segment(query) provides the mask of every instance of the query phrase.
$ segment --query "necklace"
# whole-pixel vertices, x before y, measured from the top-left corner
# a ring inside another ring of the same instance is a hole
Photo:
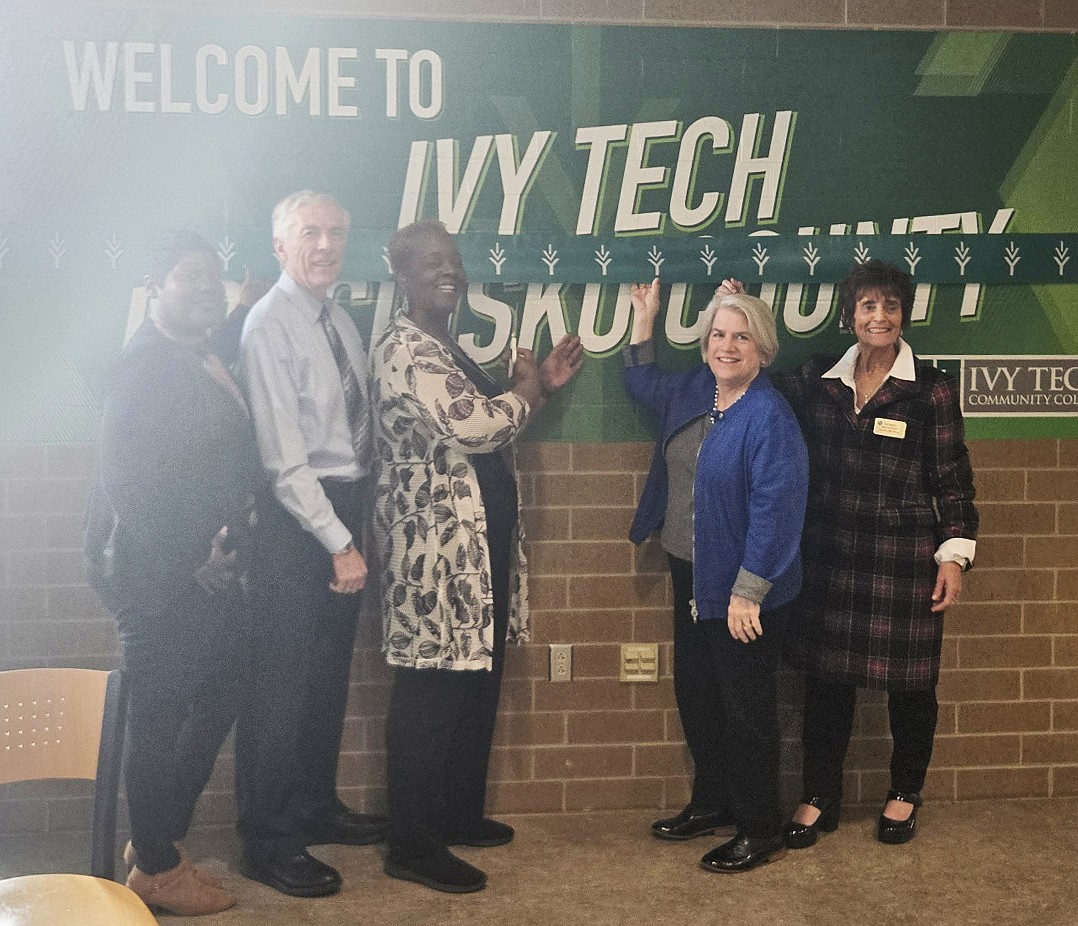
[[[719,407],[720,400],[719,385],[716,384],[713,407],[709,414],[712,424],[717,420],[722,420],[726,411],[727,411],[743,397],[747,391],[748,386],[745,386],[737,396],[723,408]]]
[[[863,356],[860,352],[856,359],[854,368],[855,404],[863,408],[882,386],[889,376],[894,363],[883,371],[869,370],[867,362],[863,362]]]
[[[881,377],[877,375],[868,373],[859,369],[855,374],[855,397],[859,406],[863,408],[879,390],[883,383],[888,377],[889,371]]]

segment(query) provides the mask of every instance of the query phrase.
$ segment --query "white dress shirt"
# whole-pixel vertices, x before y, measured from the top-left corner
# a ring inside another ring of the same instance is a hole
[[[337,517],[318,479],[356,480],[365,475],[364,462],[356,459],[340,373],[319,317],[323,307],[321,302],[284,272],[272,289],[253,307],[244,324],[241,342],[240,377],[245,387],[254,421],[261,460],[281,504],[332,554],[341,550],[353,539],[349,530]],[[366,349],[348,314],[335,303],[328,309],[363,390],[368,389],[368,363]]]

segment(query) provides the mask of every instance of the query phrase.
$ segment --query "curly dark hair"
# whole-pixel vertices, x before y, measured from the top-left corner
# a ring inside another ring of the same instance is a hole
[[[387,251],[392,271],[396,277],[402,272],[406,273],[413,268],[418,242],[426,235],[432,233],[451,236],[443,222],[435,220],[421,220],[410,224],[396,231],[388,243]]]
[[[853,329],[853,317],[856,303],[861,293],[866,290],[878,290],[886,296],[892,296],[898,299],[901,305],[901,325],[904,330],[909,325],[915,294],[915,286],[910,275],[897,266],[872,257],[863,264],[857,264],[844,278],[839,285],[839,301],[842,324],[849,329]]]

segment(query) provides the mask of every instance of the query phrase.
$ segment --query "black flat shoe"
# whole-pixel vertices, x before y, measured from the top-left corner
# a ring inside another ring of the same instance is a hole
[[[772,837],[754,838],[738,836],[704,855],[700,863],[705,870],[723,873],[735,873],[749,870],[760,865],[776,861],[785,856],[786,850],[782,835]]]
[[[287,895],[299,897],[315,897],[331,895],[339,891],[342,883],[340,875],[335,869],[312,856],[305,849],[291,854],[257,857],[244,853],[240,869],[244,876],[267,885]]]
[[[505,845],[511,842],[515,836],[513,826],[485,817],[468,824],[460,825],[449,833],[446,841],[449,846],[492,847]]]
[[[903,821],[895,820],[886,816],[881,813],[877,825],[877,839],[881,842],[887,844],[905,844],[914,838],[916,830],[916,822],[918,810],[922,803],[922,799],[920,793],[912,793],[889,790],[887,797],[887,801],[895,800],[913,805],[913,809],[909,818]]]
[[[306,845],[340,844],[345,845],[367,845],[383,841],[387,822],[385,817],[365,814],[343,807],[322,824],[311,829],[306,836]]]
[[[817,809],[821,812],[813,824],[801,824],[792,819],[786,824],[784,831],[784,839],[787,847],[793,849],[802,849],[810,847],[817,842],[820,832],[834,832],[838,826],[841,807],[841,798],[831,800],[815,796],[802,802]]]
[[[390,877],[417,882],[438,891],[449,893],[469,893],[484,889],[487,880],[485,873],[456,856],[447,849],[442,848],[417,856],[406,856],[391,849],[387,854],[384,863],[384,873]]]
[[[733,831],[734,824],[728,813],[721,811],[702,813],[695,813],[689,804],[678,815],[654,821],[651,825],[651,832],[654,837],[666,840],[681,841],[712,834],[724,829]]]

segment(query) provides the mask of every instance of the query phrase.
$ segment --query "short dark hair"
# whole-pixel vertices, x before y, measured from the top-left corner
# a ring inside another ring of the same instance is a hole
[[[216,256],[213,246],[199,234],[188,230],[166,231],[154,238],[150,245],[147,265],[149,278],[158,283],[163,283],[170,272],[180,261],[185,254],[193,252],[207,252]]]
[[[839,285],[839,301],[842,325],[852,330],[854,310],[860,294],[866,290],[878,290],[886,296],[892,296],[898,299],[901,305],[901,325],[904,330],[910,322],[915,293],[915,287],[912,276],[897,266],[872,257],[863,263],[856,264]]]
[[[398,277],[402,271],[406,273],[412,269],[415,258],[418,243],[425,235],[433,233],[452,237],[443,222],[435,220],[421,220],[410,224],[398,230],[391,238],[387,248],[387,252],[393,274]]]

